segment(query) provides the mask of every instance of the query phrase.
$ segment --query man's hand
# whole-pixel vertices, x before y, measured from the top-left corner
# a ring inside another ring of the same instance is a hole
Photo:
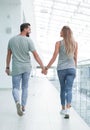
[[[9,70],[7,67],[5,71],[8,76],[10,73],[10,69]]]
[[[12,51],[9,49],[7,53],[6,64],[6,70],[5,71],[7,74],[8,76],[10,73],[10,67],[9,69],[11,59]]]
[[[47,75],[47,71],[44,67],[42,70],[42,74]]]

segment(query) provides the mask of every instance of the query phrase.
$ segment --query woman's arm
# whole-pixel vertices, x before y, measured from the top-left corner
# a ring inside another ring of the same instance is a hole
[[[76,47],[74,55],[75,66],[77,67],[77,60],[78,48],[78,44],[76,42]]]
[[[53,64],[56,59],[60,49],[60,41],[58,41],[57,43],[56,41],[55,49],[52,57],[50,61],[46,67],[46,69],[50,68],[52,64]]]

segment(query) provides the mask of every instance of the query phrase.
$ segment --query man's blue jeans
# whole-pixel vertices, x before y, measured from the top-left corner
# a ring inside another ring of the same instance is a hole
[[[75,76],[76,76],[76,69],[72,68],[69,69],[61,70],[56,71],[58,72],[58,76],[60,83],[61,90],[60,91],[61,105],[64,106],[65,106],[65,102],[67,104],[71,104],[72,98],[72,88]]]
[[[20,83],[22,80],[22,84],[21,87],[22,85],[22,90],[21,103],[22,106],[25,106],[27,101],[28,93],[28,84],[30,73],[31,72],[27,72],[14,76],[12,76],[12,82],[13,88],[12,92],[15,102],[20,102],[20,92],[19,94],[20,87]]]

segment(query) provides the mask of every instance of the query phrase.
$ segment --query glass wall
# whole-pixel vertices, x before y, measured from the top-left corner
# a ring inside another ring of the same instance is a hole
[[[90,126],[90,65],[80,65],[77,70],[77,79],[74,84],[73,95],[73,102],[72,104],[75,109],[82,118],[86,121],[89,126]],[[77,84],[77,88],[76,86]]]

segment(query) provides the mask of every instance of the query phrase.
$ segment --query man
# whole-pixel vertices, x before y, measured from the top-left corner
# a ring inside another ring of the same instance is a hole
[[[33,52],[32,53],[35,59],[39,64],[42,69],[43,70],[44,70],[44,66],[38,54],[37,53],[32,40],[31,39],[30,37],[29,39],[29,35],[31,32],[31,27],[29,23],[23,23],[20,27],[20,31],[22,32],[18,35],[10,39],[8,44],[8,48],[6,62],[6,72],[8,76],[10,73],[10,67],[11,55],[12,57],[12,93],[16,104],[17,110],[18,115],[21,116],[24,114],[25,110],[26,102],[27,102],[28,90],[28,83],[31,70],[31,59],[29,53],[29,52]],[[22,87],[21,104],[20,101],[19,91],[20,89],[20,83],[22,80]]]

